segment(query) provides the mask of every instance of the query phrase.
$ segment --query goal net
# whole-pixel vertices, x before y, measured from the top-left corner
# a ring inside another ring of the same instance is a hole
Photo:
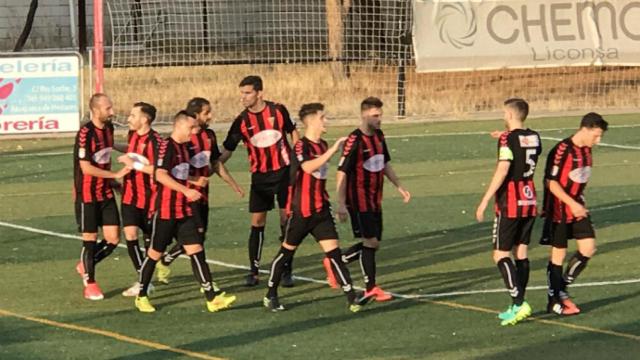
[[[107,0],[105,11],[105,39],[108,45],[105,74],[105,89],[115,101],[119,113],[125,113],[134,101],[145,100],[154,103],[162,115],[167,116],[182,108],[190,97],[203,96],[212,101],[218,122],[231,120],[242,108],[239,101],[237,85],[244,76],[254,74],[262,76],[265,82],[265,98],[286,104],[294,114],[302,103],[314,101],[324,102],[333,118],[356,118],[360,101],[367,96],[378,96],[384,101],[386,116],[405,116],[415,118],[459,118],[485,113],[495,116],[505,98],[512,96],[525,96],[535,111],[552,113],[588,108],[625,109],[640,106],[640,69],[632,67],[559,67],[555,68],[432,73],[416,73],[411,42],[412,6],[409,0],[266,0],[252,1],[218,0]]]

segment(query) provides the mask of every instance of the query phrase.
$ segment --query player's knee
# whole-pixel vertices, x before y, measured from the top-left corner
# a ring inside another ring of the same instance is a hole
[[[580,249],[580,253],[582,253],[582,255],[587,257],[590,258],[594,256],[597,251],[597,247],[595,245],[584,249]]]
[[[494,251],[492,255],[494,263],[496,263],[496,264],[501,260],[510,256],[508,251]]]
[[[285,249],[293,251],[294,250],[297,248],[297,245],[293,245],[286,242],[286,240],[282,242],[282,247],[286,248]]]
[[[161,258],[162,254],[162,253],[152,248],[149,248],[147,252],[147,256],[155,261],[157,261]]]
[[[257,227],[264,227],[266,223],[266,213],[253,213],[252,216],[252,226]]]
[[[525,245],[521,245],[519,246],[513,250],[513,254],[516,260],[523,260],[528,258],[528,247]]]
[[[133,227],[133,229],[127,227],[124,230],[125,239],[128,241],[137,241],[138,234],[137,229],[136,227]]]
[[[82,233],[82,237],[83,241],[97,241],[98,234],[96,233]]]
[[[380,241],[378,239],[374,238],[367,238],[363,239],[363,244],[364,246],[369,248],[378,249],[380,245]]]
[[[566,256],[566,253],[567,249],[565,248],[561,248],[551,247],[550,255],[550,259],[553,264],[556,265],[562,265]]]
[[[190,256],[198,253],[202,251],[203,251],[203,247],[201,245],[197,244],[192,244],[194,245],[184,245],[183,247],[186,254],[186,255]]]

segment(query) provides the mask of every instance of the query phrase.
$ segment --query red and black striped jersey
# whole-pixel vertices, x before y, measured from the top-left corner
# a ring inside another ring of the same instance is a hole
[[[347,183],[347,206],[359,212],[380,212],[382,199],[385,165],[391,158],[385,140],[383,132],[379,129],[371,136],[364,134],[360,129],[356,129],[349,136],[344,145],[342,156],[339,163],[338,170],[346,173]]]
[[[133,205],[140,209],[149,209],[151,204],[151,198],[156,186],[154,179],[151,175],[135,170],[131,170],[124,178],[122,197],[122,204]],[[127,155],[135,161],[147,165],[152,165],[156,163],[159,144],[163,141],[159,133],[152,129],[144,135],[140,135],[135,131],[129,131],[128,138]]]
[[[498,140],[498,161],[507,161],[511,162],[507,176],[495,195],[495,205],[496,213],[509,218],[535,217],[537,213],[537,197],[533,178],[538,159],[542,150],[540,137],[538,133],[529,129],[515,129],[515,130],[503,133]]]
[[[255,173],[267,173],[276,171],[290,164],[290,155],[291,149],[286,136],[296,129],[295,123],[291,120],[287,109],[282,105],[267,101],[264,109],[258,114],[245,109],[234,121],[223,144],[224,148],[230,151],[234,151],[241,139],[247,148],[250,165],[250,172]]]
[[[114,129],[112,123],[106,123],[103,129],[97,128],[91,121],[81,127],[76,136],[74,150],[74,196],[76,200],[85,203],[98,202],[113,198],[113,192],[110,179],[106,179],[83,174],[80,165],[80,161],[89,161],[91,165],[104,170],[111,170],[111,155],[113,147],[113,143]]]
[[[312,160],[320,156],[326,152],[328,148],[327,143],[322,139],[317,143],[303,137],[294,146],[294,157],[290,173],[291,179],[289,190],[289,198],[287,204],[287,212],[299,214],[303,217],[308,217],[315,213],[319,213],[330,207],[329,198],[326,188],[326,181],[328,170],[328,163],[324,164],[318,169],[312,173],[308,173],[303,170],[301,166],[305,161]]]
[[[158,151],[158,159],[156,163],[156,171],[163,168],[177,182],[188,187],[188,182],[190,170],[190,156],[188,148],[188,143],[177,143],[170,136],[160,144]],[[192,210],[188,203],[188,200],[183,193],[171,189],[158,182],[156,191],[153,195],[151,214],[158,212],[159,218],[164,220],[173,219],[181,219],[185,217],[192,216]]]
[[[550,216],[554,222],[558,222],[570,223],[576,221],[576,219],[568,206],[550,192],[548,183],[551,179],[557,181],[566,193],[579,203],[585,204],[583,193],[591,174],[592,164],[592,157],[591,148],[587,147],[578,147],[572,142],[571,138],[567,138],[558,143],[550,152],[547,159],[545,174],[544,216]]]
[[[200,128],[197,134],[193,134],[189,144],[191,171],[191,175],[197,177],[201,176],[210,177],[213,173],[213,164],[217,161],[221,154],[218,148],[216,134],[212,129],[204,128]],[[196,189],[202,194],[201,201],[204,202],[208,202],[209,189],[209,185],[202,187],[191,184],[190,183],[188,187]]]

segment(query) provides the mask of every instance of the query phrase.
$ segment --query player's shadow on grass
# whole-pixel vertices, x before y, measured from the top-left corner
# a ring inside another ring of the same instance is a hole
[[[287,322],[281,325],[268,327],[239,333],[199,340],[195,342],[180,345],[181,349],[199,352],[214,352],[219,349],[231,348],[253,344],[256,340],[263,340],[275,337],[303,332],[329,326],[333,327],[343,322],[360,321],[369,317],[384,313],[399,311],[418,306],[428,306],[428,303],[408,300],[399,300],[383,305],[367,308],[356,314],[351,314],[341,313],[338,315],[314,319],[307,319],[291,322]],[[169,359],[183,356],[179,354],[156,350],[115,358],[119,360],[132,359]],[[303,305],[318,300],[310,300],[296,304],[296,306],[291,306],[289,311],[304,311]],[[274,316],[288,316],[284,313],[282,314],[271,314]]]

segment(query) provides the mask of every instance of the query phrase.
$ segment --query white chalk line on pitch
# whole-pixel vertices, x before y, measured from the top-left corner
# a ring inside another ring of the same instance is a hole
[[[395,298],[410,299],[428,299],[444,297],[480,294],[506,292],[505,288],[499,289],[490,289],[459,291],[442,293],[424,294],[405,294],[390,292]],[[81,236],[51,231],[0,221],[0,226],[34,233],[62,238],[78,240],[82,240]],[[640,278],[634,279],[603,281],[573,284],[572,287],[592,287],[616,285],[622,285],[636,283],[640,283]],[[207,259],[207,263],[223,267],[244,270],[249,270],[248,266],[233,264],[215,260]],[[293,275],[295,279],[312,283],[323,284],[327,284],[325,280],[320,280],[308,277]],[[529,286],[526,290],[546,290],[548,286]],[[618,208],[637,204],[635,203],[625,204],[612,206],[605,209]],[[126,248],[125,244],[119,243],[117,247]],[[268,270],[260,270],[261,273],[268,274]],[[180,257],[186,259],[190,258],[182,254]],[[359,287],[353,287],[359,290],[364,290]],[[593,210],[604,210],[605,208]]]
[[[398,135],[398,134],[385,135],[385,138],[409,138],[432,137],[459,136],[478,135],[489,135],[491,131],[484,131],[466,132],[454,132],[432,133]],[[0,157],[24,157],[37,156],[41,157],[48,156],[72,155],[72,151],[62,151],[60,152],[26,153],[12,154],[4,154],[0,153]],[[640,150],[640,147],[628,146],[602,143],[598,146],[613,147],[624,149]],[[538,132],[564,131],[567,130],[576,130],[575,126],[570,128],[552,128],[536,130]],[[610,125],[609,128],[633,128],[640,127],[640,124],[626,124],[622,125]],[[563,139],[549,138],[545,138],[549,140],[561,140]],[[328,138],[325,140],[334,140],[337,138]]]

